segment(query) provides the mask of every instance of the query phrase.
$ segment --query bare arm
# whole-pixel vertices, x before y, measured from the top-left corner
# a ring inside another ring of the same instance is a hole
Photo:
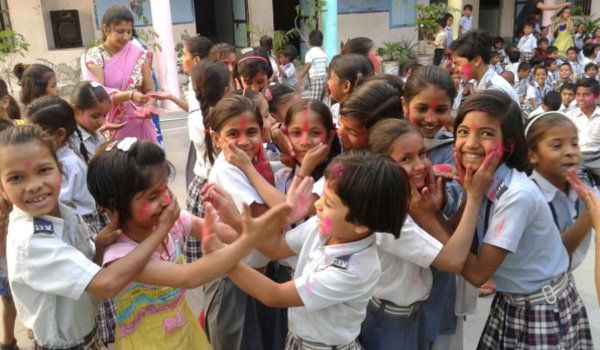
[[[88,63],[87,62],[87,67],[90,71],[96,78],[96,79],[99,84],[104,85],[104,69],[94,64]]]
[[[146,94],[150,97],[154,98],[158,100],[167,100],[171,101],[177,105],[177,106],[186,111],[189,112],[189,105],[187,101],[174,95],[170,93],[165,91],[166,92],[153,92]]]
[[[471,254],[468,257],[464,267],[461,273],[463,277],[473,285],[477,287],[481,286],[490,279],[506,257],[508,253],[508,251],[498,247],[483,243],[479,249],[477,255]]]
[[[592,220],[589,211],[586,209],[574,223],[565,231],[561,233],[562,242],[566,249],[569,256],[572,256],[575,251],[579,246],[586,236],[592,227]]]
[[[310,63],[305,63],[305,64],[301,72],[297,76],[297,86],[299,91],[300,91],[302,87],[302,83],[305,76],[307,75],[311,65]]]
[[[561,9],[566,6],[570,6],[570,3],[565,3],[557,5],[547,5],[542,2],[538,2],[536,6],[539,9],[545,11],[552,11]]]

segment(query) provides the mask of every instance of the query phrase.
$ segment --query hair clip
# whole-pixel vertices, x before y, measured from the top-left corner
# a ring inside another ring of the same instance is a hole
[[[105,151],[107,152],[111,151],[114,147],[119,141],[120,140],[115,140],[111,142],[110,142],[106,148]]]
[[[272,95],[271,91],[268,87],[266,90],[265,88],[264,96],[267,101],[267,102],[271,102],[273,98]]]
[[[102,87],[102,85],[96,81],[90,81],[90,84],[93,88]]]
[[[248,56],[241,59],[237,62],[238,65],[243,62],[247,60],[254,59],[256,59],[262,61],[266,63],[268,63],[268,60],[265,58],[261,56]]]
[[[125,152],[128,152],[131,148],[137,141],[137,138],[135,137],[126,137],[118,143],[117,148],[118,149]]]
[[[567,115],[561,112],[555,111],[549,111],[537,115],[533,117],[527,125],[524,132],[524,134],[526,137],[532,125],[536,122],[543,117],[548,115],[551,114],[559,114],[565,117],[567,117]]]

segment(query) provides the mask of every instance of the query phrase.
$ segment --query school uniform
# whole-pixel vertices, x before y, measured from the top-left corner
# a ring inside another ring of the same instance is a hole
[[[581,108],[577,108],[573,110],[567,115],[573,122],[576,125],[578,132],[579,145],[583,156],[582,167],[587,168],[596,175],[600,175],[600,108],[597,107],[589,118],[581,110]]]
[[[361,349],[356,339],[359,335],[361,324],[365,317],[367,305],[373,294],[381,272],[380,264],[375,243],[376,235],[372,234],[360,240],[344,244],[326,245],[329,236],[320,234],[319,219],[315,216],[303,224],[286,233],[286,241],[290,249],[298,255],[298,263],[294,278],[295,286],[304,306],[288,308],[288,321],[289,331],[285,349]]]
[[[380,350],[396,348],[411,350],[424,349],[426,345],[425,328],[425,316],[421,309],[421,304],[428,298],[433,280],[432,274],[429,268],[444,246],[417,225],[412,218],[407,217],[398,240],[390,233],[376,233],[376,244],[382,271],[373,296],[367,308],[367,315],[362,327],[360,341],[366,350]]]
[[[101,268],[92,261],[95,251],[82,219],[74,210],[59,202],[60,217],[46,216],[34,217],[16,207],[11,211],[7,240],[7,262],[9,281],[19,318],[26,327],[33,330],[36,338],[34,348],[47,348],[66,349],[77,346],[81,349],[106,349],[98,337],[95,326],[95,318],[100,300],[84,290]]]
[[[73,135],[70,139],[71,144],[73,145],[73,149],[77,152],[81,153],[81,148],[80,146],[82,142],[84,145],[90,160],[94,155],[99,146],[106,142],[105,138],[98,130],[93,133],[88,133],[85,129],[80,126],[77,127],[81,133],[81,140],[77,135]],[[83,153],[79,155],[83,158]]]
[[[475,86],[475,91],[479,92],[480,91],[492,89],[501,90],[505,92],[508,96],[516,102],[519,103],[518,97],[511,85],[503,78],[498,74],[496,72],[492,66],[489,66],[487,71],[481,79]]]
[[[204,285],[203,296],[203,308],[205,312],[206,332],[214,350],[224,349],[265,349],[283,347],[284,337],[287,326],[283,321],[279,324],[266,326],[269,319],[285,317],[285,309],[275,309],[267,307],[241,290],[226,277],[221,277]],[[240,169],[228,163],[222,151],[217,158],[209,175],[208,181],[216,184],[228,191],[239,211],[243,211],[243,202],[249,205],[253,203],[264,204],[263,200]],[[255,249],[241,261],[262,273],[266,272],[270,259]],[[280,344],[273,345],[274,340],[280,338]]]
[[[295,65],[293,62],[291,62],[281,67],[282,68],[286,75],[286,77],[281,77],[282,82],[294,87],[297,85],[297,73]]]
[[[536,105],[539,106],[543,103],[543,99],[548,92],[552,91],[552,87],[546,84],[545,83],[542,87],[536,82],[535,81],[532,85],[534,89],[535,93],[535,97]]]
[[[459,25],[461,29],[461,33],[459,34],[463,35],[465,34],[472,29],[472,16],[465,16],[463,15],[460,20]]]
[[[453,32],[451,27],[450,26],[446,26],[444,29],[444,30],[446,34],[446,47],[450,47],[453,41]]]
[[[554,222],[560,232],[565,232],[574,223],[585,208],[585,204],[578,196],[574,188],[569,185],[569,192],[565,194],[553,185],[545,178],[534,169],[530,177],[539,188],[547,202],[552,214]],[[592,228],[585,237],[573,254],[571,260],[570,269],[572,270],[578,267],[583,261],[586,255],[592,240]],[[580,174],[581,180],[596,193],[597,197],[600,193],[588,176],[584,174]]]
[[[581,77],[583,74],[583,66],[577,61],[570,61],[569,59],[568,63],[569,63],[571,67],[572,73],[578,75],[576,76]]]
[[[495,70],[497,74],[501,74],[504,70],[501,65],[502,64],[498,63],[494,65],[492,64],[489,65]]]
[[[506,257],[494,274],[497,289],[487,321],[479,342],[478,349],[486,349],[560,346],[569,349],[593,349],[589,324],[585,308],[568,273],[569,259],[556,226],[547,224],[553,220],[544,197],[538,188],[526,174],[501,164],[496,171],[484,198],[477,223],[475,246],[479,248],[484,243],[508,251]]]
[[[533,34],[529,34],[520,38],[517,47],[521,55],[521,61],[529,61],[531,58],[534,51],[537,47],[537,40]]]
[[[560,109],[559,107],[559,112],[569,115],[567,114],[576,108],[577,108],[577,104],[576,100],[573,100],[568,106],[564,106],[562,103]]]
[[[513,73],[514,74],[515,82],[518,81],[518,77],[517,74],[518,70],[519,62],[514,62],[516,63],[510,63],[505,66],[505,71],[509,71]]]
[[[309,64],[311,65],[308,72],[309,84],[309,98],[324,101],[327,96],[326,86],[327,82],[327,55],[321,47],[313,46],[305,53],[305,64]]]

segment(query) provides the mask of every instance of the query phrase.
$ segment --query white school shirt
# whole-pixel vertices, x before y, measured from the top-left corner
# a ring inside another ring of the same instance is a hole
[[[282,82],[294,87],[297,85],[297,74],[295,64],[291,62],[282,67],[287,77],[281,77]]]
[[[441,243],[431,236],[415,223],[411,217],[407,216],[398,239],[388,233],[376,233],[376,239],[377,249],[381,266],[381,276],[376,286],[374,296],[382,300],[389,301],[399,306],[408,306],[414,303],[428,298],[432,284],[432,272],[429,268],[443,247]]]
[[[569,259],[556,226],[552,224],[552,215],[543,195],[533,181],[524,173],[501,164],[494,174],[493,181],[483,200],[477,223],[477,240],[480,245],[485,243],[505,250],[509,252],[494,274],[497,290],[501,292],[525,294],[531,294],[560,277],[568,269]]]
[[[579,144],[581,151],[587,153],[596,152],[600,152],[600,108],[597,107],[589,118],[581,111],[580,107],[574,109],[567,115],[576,126],[578,133]]]
[[[280,79],[280,73],[279,71],[277,62],[274,56],[271,54],[268,55],[269,59],[269,62],[273,71],[273,77],[275,78],[275,82],[279,83]]]
[[[519,62],[515,62],[517,63],[510,63],[505,66],[505,71],[509,71],[513,73],[514,75],[515,83],[519,80],[517,75]]]
[[[305,55],[305,64],[311,64],[309,71],[309,78],[313,79],[327,76],[327,54],[323,51],[321,47],[314,46],[307,51]]]
[[[208,182],[217,184],[232,196],[236,206],[241,213],[243,210],[243,203],[250,205],[253,203],[264,204],[265,202],[254,188],[244,173],[238,168],[227,161],[222,151],[218,156],[208,177]],[[254,250],[248,255],[242,261],[251,267],[256,268],[260,268],[267,265],[270,259],[256,250]]]
[[[96,212],[96,203],[87,186],[87,164],[68,146],[64,146],[57,150],[57,157],[62,166],[63,176],[59,198],[61,202],[73,208],[81,215],[88,215]]]
[[[492,89],[501,90],[507,93],[511,99],[512,99],[519,104],[519,99],[513,87],[503,78],[498,74],[490,64],[489,68],[481,79],[475,86],[475,91],[479,92],[480,91]]]
[[[302,339],[331,346],[350,343],[358,337],[366,312],[367,305],[372,296],[381,271],[375,244],[375,235],[372,234],[358,241],[335,245],[325,245],[328,237],[320,234],[319,219],[315,216],[296,228],[286,233],[288,247],[298,255],[298,262],[294,278],[295,286],[304,306],[288,308],[288,327],[291,332]]]
[[[205,161],[204,154],[205,156],[205,138],[207,135],[206,128],[203,122],[203,117],[200,104],[195,95],[192,82],[190,76],[186,98],[189,107],[188,110],[189,111],[187,120],[189,137],[196,150],[197,158],[193,171],[195,175],[206,179],[211,166],[210,162]]]
[[[518,43],[517,47],[520,52],[525,53],[531,53],[536,49],[537,45],[537,40],[533,34],[529,34],[529,35],[521,37],[521,38]]]
[[[465,34],[467,32],[472,29],[472,20],[471,16],[462,16],[460,20],[459,24],[461,28],[461,34]]]
[[[574,188],[569,185],[569,192],[565,194],[553,185],[540,174],[535,169],[529,177],[536,183],[551,208],[554,221],[561,233],[566,231],[570,227],[571,227],[580,214],[585,208],[585,203],[580,200]],[[593,229],[590,229],[584,239],[573,253],[571,260],[571,264],[570,269],[572,270],[581,265],[589,249],[592,239]],[[600,195],[600,192],[597,187],[591,187],[596,195]],[[585,179],[581,179],[585,184]]]
[[[292,169],[288,167],[284,167],[276,172],[274,175],[274,179],[275,187],[281,192],[285,194],[288,190],[293,180],[293,176],[291,174]],[[314,181],[313,186],[312,193],[320,197],[324,194],[325,176],[321,176],[318,180]],[[296,165],[295,168],[294,174],[299,174],[300,170],[300,166]]]
[[[447,25],[444,29],[444,30],[446,34],[446,46],[449,48],[453,41],[453,35],[452,28],[448,26]]]
[[[96,131],[92,134],[88,133],[85,129],[80,126],[78,126],[79,131],[81,132],[83,143],[87,151],[90,160],[95,154],[99,146],[106,142],[105,138],[100,132]],[[73,135],[70,139],[70,143],[71,142],[75,151],[76,152],[80,152],[80,145],[82,141],[77,135]]]
[[[33,329],[37,343],[45,347],[69,347],[74,345],[92,331],[96,325],[95,320],[100,300],[85,291],[92,278],[99,272],[101,267],[92,262],[95,252],[85,225],[77,212],[60,203],[61,218],[46,216],[35,218],[15,207],[10,215],[7,240],[7,262],[9,281],[19,319],[28,328]]]

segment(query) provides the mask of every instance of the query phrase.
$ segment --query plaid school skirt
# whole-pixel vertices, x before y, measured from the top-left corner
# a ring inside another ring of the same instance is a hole
[[[593,349],[590,326],[586,310],[570,276],[565,275],[561,278],[568,278],[568,284],[565,290],[556,296],[556,301],[551,304],[546,302],[536,305],[515,305],[514,300],[510,294],[497,292],[494,298],[489,316],[479,342],[477,349],[576,349]]]
[[[325,76],[323,77],[309,78],[309,98],[319,100],[325,102],[327,95],[327,77]]]
[[[312,342],[303,340],[290,332],[288,332],[285,345],[285,350],[364,350],[363,346],[356,340],[350,343],[342,345],[335,346],[331,346]]]
[[[188,195],[186,201],[186,208],[190,214],[199,217],[203,217],[204,211],[204,206],[200,192],[205,184],[208,182],[207,179],[196,175],[188,188]],[[189,236],[184,238],[183,253],[187,264],[202,258],[202,253],[201,240],[194,237]]]

